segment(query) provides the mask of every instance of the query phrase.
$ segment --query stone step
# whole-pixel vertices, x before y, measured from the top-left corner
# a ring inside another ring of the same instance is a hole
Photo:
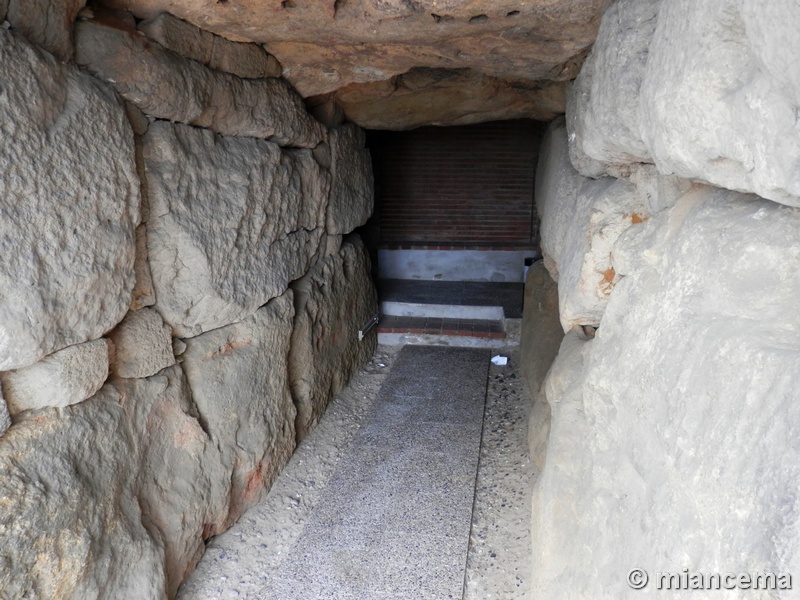
[[[498,320],[459,318],[449,318],[425,316],[408,316],[382,315],[378,328],[379,334],[383,333],[406,334],[421,334],[455,336],[463,336],[481,338],[501,339],[507,337],[502,321]]]

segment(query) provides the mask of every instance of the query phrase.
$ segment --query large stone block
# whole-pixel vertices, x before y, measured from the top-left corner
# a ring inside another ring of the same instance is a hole
[[[8,598],[59,598],[79,600],[90,598],[124,598],[134,600],[173,597],[179,584],[202,554],[205,538],[218,531],[228,513],[229,474],[222,469],[219,453],[195,418],[187,386],[179,367],[147,380],[131,380],[103,387],[91,400],[63,409],[41,411],[19,421],[0,440],[0,588]]]
[[[168,13],[162,13],[152,18],[140,23],[137,28],[162,46],[182,56],[207,65],[213,69],[228,72],[243,78],[253,78],[280,77],[282,70],[280,63],[257,44],[234,42],[176,18]]]
[[[611,250],[619,235],[632,225],[645,221],[650,216],[643,195],[634,183],[607,177],[597,180],[585,178],[575,171],[569,161],[566,129],[562,123],[556,123],[549,128],[542,154],[550,154],[540,162],[539,176],[543,181],[537,185],[537,204],[541,221],[542,248],[549,268],[558,274],[559,313],[564,332],[576,325],[599,325],[610,293],[618,279],[611,261]]]
[[[556,355],[564,335],[559,318],[558,289],[542,262],[536,262],[528,271],[524,292],[524,306],[521,330],[520,349],[522,364],[522,371],[528,383],[531,394],[535,398]]]
[[[567,109],[567,122],[570,138],[570,152],[573,164],[582,175],[589,177],[626,174],[634,164],[651,161],[650,154],[642,138],[639,122],[639,108],[640,90],[645,73],[649,48],[656,26],[661,0],[618,0],[609,7],[603,17],[597,39],[568,96]]]
[[[369,360],[376,348],[377,336],[375,328],[360,341],[358,331],[370,318],[378,313],[377,293],[371,277],[368,253],[362,242],[356,239],[343,245],[340,251],[318,262],[307,275],[293,284],[296,314],[289,365],[289,372],[292,392],[297,409],[296,431],[299,441],[314,427],[324,412],[329,400],[342,390],[354,373]]]
[[[305,147],[314,147],[324,138],[324,128],[306,112],[301,98],[286,81],[278,78],[248,80],[215,70],[166,50],[148,39],[141,33],[127,31],[96,21],[83,21],[76,24],[76,61],[102,78],[112,83],[118,92],[147,114],[155,117],[211,129],[222,134],[266,138],[282,145]]]
[[[800,20],[800,6],[791,0],[780,0],[766,5],[756,0],[715,0],[663,2],[622,0],[611,7],[603,17],[597,42],[575,85],[568,106],[573,157],[577,168],[586,175],[624,174],[639,162],[653,162],[661,173],[709,183],[730,189],[754,193],[790,206],[800,206],[800,132],[796,127],[800,90],[800,70],[792,57],[800,53],[800,42],[793,25]]]
[[[369,151],[365,147],[365,136],[363,130],[352,124],[345,124],[330,131],[330,142],[332,183],[330,199],[327,211],[327,231],[331,234],[348,234],[358,227],[365,224],[372,214],[374,201],[374,182]]]
[[[93,78],[59,62],[7,30],[0,30],[0,179],[0,250],[0,371],[28,366],[54,351],[101,336],[121,320],[129,306],[134,279],[134,230],[139,220],[139,182],[135,171],[133,136],[123,110],[112,91]]]
[[[613,261],[622,278],[613,291],[597,336],[570,354],[563,349],[548,379],[547,395],[554,415],[545,467],[535,492],[533,590],[544,598],[627,598],[627,572],[634,567],[657,571],[796,573],[800,565],[800,545],[795,531],[800,509],[794,493],[800,473],[800,337],[800,315],[795,307],[800,290],[800,210],[725,190],[705,188],[690,191],[674,206],[624,234],[615,247]]]
[[[290,290],[243,321],[187,340],[183,363],[193,394],[201,422],[221,452],[224,466],[229,471],[232,490],[227,525],[231,524],[268,489],[295,449],[295,411],[289,387],[287,365],[294,310]]]
[[[0,545],[0,589],[6,598],[67,599],[127,598],[141,600],[164,597],[166,588],[163,564],[163,550],[144,526],[136,491],[138,438],[127,424],[119,393],[112,386],[106,386],[90,400],[59,411],[49,410],[32,419],[17,423],[0,438]]]
[[[157,122],[151,126],[143,140],[151,207],[147,233],[150,264],[157,297],[156,307],[178,337],[192,336],[245,318],[270,299],[283,293],[290,282],[306,273],[315,256],[324,227],[324,212],[330,185],[329,174],[317,164],[308,150],[282,150],[274,143],[248,138],[221,137],[210,132],[186,126]]]
[[[797,126],[800,97],[800,69],[794,57],[800,55],[800,38],[796,33],[796,25],[800,20],[800,4],[792,0],[780,0],[766,4],[757,0],[679,0],[662,4],[641,90],[641,132],[655,163],[662,172],[705,181],[730,189],[754,192],[764,197],[792,206],[800,206],[800,130]]]
[[[86,5],[86,0],[5,0],[0,3],[0,18],[7,12],[6,18],[11,24],[13,29],[35,44],[45,49],[62,61],[70,61],[73,56],[73,24],[78,13]]]
[[[162,565],[165,581],[166,597],[174,598],[180,584],[196,566],[205,549],[205,540],[225,530],[230,508],[231,469],[224,467],[220,451],[204,430],[183,372],[178,366],[174,366],[149,379],[130,379],[116,382],[127,417],[127,423],[138,438],[137,491],[143,522],[163,553]],[[139,596],[116,593],[107,597],[149,599],[163,596],[143,594]]]
[[[566,126],[563,117],[553,121],[548,127],[542,141],[536,173],[535,192],[537,213],[542,223],[540,231],[540,242],[546,266],[552,278],[557,282],[559,278],[557,266],[552,258],[561,256],[566,235],[571,225],[568,212],[559,209],[562,200],[573,203],[578,191],[584,180],[570,162]]]
[[[0,381],[9,410],[12,415],[30,409],[49,407],[62,407],[81,402],[94,395],[102,386],[107,378],[109,370],[109,351],[107,339],[100,339],[65,348],[47,357],[38,363],[15,371],[0,373]]]
[[[111,369],[116,376],[124,378],[139,378],[148,377],[175,363],[170,328],[165,325],[160,315],[155,310],[143,309],[129,313],[126,317],[109,335],[114,345],[114,356]]]

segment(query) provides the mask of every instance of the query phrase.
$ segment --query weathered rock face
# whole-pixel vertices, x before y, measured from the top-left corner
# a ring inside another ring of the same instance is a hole
[[[569,112],[574,156],[584,155],[588,160],[576,160],[576,165],[585,175],[624,174],[631,163],[652,161],[661,172],[742,191],[752,192],[790,206],[800,206],[800,181],[796,175],[800,167],[800,132],[796,127],[796,107],[800,101],[800,73],[789,57],[800,52],[793,25],[800,17],[800,9],[795,2],[781,1],[766,7],[754,0],[682,2],[620,2],[607,13],[594,49],[576,85]]]
[[[0,97],[0,242],[3,257],[0,267],[0,371],[24,367],[61,348],[99,337],[121,320],[130,305],[134,276],[134,230],[139,220],[139,184],[134,165],[133,136],[122,109],[112,92],[90,77],[62,64],[4,29],[0,33],[0,78],[4,90]]]
[[[163,571],[167,597],[174,597],[179,585],[194,568],[204,551],[206,539],[222,531],[229,513],[231,470],[224,466],[220,451],[204,430],[184,374],[179,366],[174,366],[149,379],[128,379],[115,384],[120,393],[127,421],[139,440],[136,485],[144,525],[164,556],[158,570]],[[161,597],[136,591],[139,595],[123,596],[143,599]],[[123,594],[110,594],[117,598]]]
[[[107,378],[109,370],[109,351],[107,339],[99,339],[63,349],[28,367],[15,371],[0,373],[0,381],[9,411],[12,415],[30,409],[50,407],[63,407],[80,402],[94,395],[101,387]]]
[[[136,230],[135,238],[136,250],[134,266],[135,278],[135,284],[132,293],[132,297],[131,310],[137,310],[155,304],[155,295],[150,268],[147,256],[147,234],[145,225],[140,225]],[[144,220],[146,215],[142,215]]]
[[[329,400],[340,391],[351,377],[373,355],[377,342],[377,334],[375,328],[359,341],[358,330],[373,316],[378,313],[377,293],[370,274],[370,263],[367,251],[362,242],[358,239],[345,243],[339,252],[322,260],[304,277],[293,284],[296,314],[289,365],[292,394],[297,408],[296,430],[299,441],[314,427],[324,412]]]
[[[0,386],[0,437],[10,427],[12,423],[7,404],[3,395],[2,390],[2,386]]]
[[[512,93],[517,86],[531,91],[533,82],[568,81],[575,76],[594,37],[607,0],[573,0],[557,3],[540,1],[522,4],[510,0],[424,3],[401,0],[310,3],[247,0],[237,4],[235,12],[223,3],[202,5],[186,0],[103,0],[107,6],[132,10],[139,17],[150,18],[165,10],[186,21],[233,40],[261,42],[284,65],[284,74],[305,97],[333,92],[351,85],[380,83],[379,88],[394,87],[396,77],[417,69],[450,70],[472,72],[471,79],[401,100],[408,109],[425,113],[426,103],[439,96],[439,111],[432,112],[428,120],[404,126],[411,127],[434,123],[461,124],[501,118],[518,118],[532,114],[552,114],[552,94]],[[462,102],[472,95],[489,101],[493,91],[503,98],[490,110],[479,111],[473,103],[466,103],[463,113],[451,108],[460,91]],[[349,118],[363,126],[373,127],[380,113],[372,111],[373,126],[359,119],[369,108],[365,102],[352,111],[346,109]],[[398,128],[399,106],[393,114],[380,122],[390,128]],[[450,103],[450,111],[441,110]]]
[[[374,198],[374,181],[369,151],[364,148],[365,142],[364,132],[355,125],[345,124],[330,131],[329,139],[331,159],[330,169],[332,177],[330,198],[326,215],[326,230],[328,234],[339,235],[350,233],[358,227],[365,224],[373,212]]]
[[[307,150],[282,150],[274,144],[262,140],[215,136],[212,132],[158,121],[150,127],[144,138],[148,185],[151,205],[148,226],[148,246],[151,269],[157,296],[156,308],[179,337],[192,336],[245,318],[270,299],[283,293],[290,281],[303,275],[312,263],[324,228],[324,215],[331,179]]]
[[[270,139],[282,145],[313,147],[323,139],[323,127],[306,112],[301,99],[283,79],[276,78],[248,80],[210,69],[201,64],[168,51],[136,32],[119,29],[117,23],[105,24],[99,21],[83,21],[76,24],[76,61],[113,85],[116,90],[148,115],[210,129],[226,135],[249,136]]]
[[[97,598],[120,597],[139,599],[165,597],[165,583],[162,550],[147,530],[137,501],[135,459],[138,440],[126,423],[118,391],[107,385],[92,399],[61,411],[49,410],[35,418],[15,425],[0,439],[0,507],[0,588],[8,598]]]
[[[620,598],[628,593],[626,574],[634,566],[655,571],[797,572],[800,556],[795,526],[800,507],[791,493],[800,474],[799,419],[800,317],[794,308],[800,289],[800,210],[725,190],[701,187],[685,195],[676,205],[623,234],[614,249],[613,264],[623,277],[614,289],[596,337],[590,342],[573,341],[560,355],[549,376],[547,392],[554,417],[545,467],[536,492],[534,590],[546,598]]]
[[[2,0],[0,4],[0,18],[5,17],[16,31],[30,41],[45,49],[62,61],[71,61],[73,54],[73,40],[72,35],[73,23],[77,14],[86,5],[86,0]]]
[[[281,77],[282,68],[277,60],[257,44],[236,43],[180,20],[167,13],[161,13],[155,17],[139,24],[137,28],[162,46],[182,56],[207,65],[213,69],[228,72],[243,78],[252,78]]]
[[[573,164],[580,173],[588,177],[596,177],[607,174],[621,175],[626,173],[634,163],[651,162],[650,154],[642,138],[639,120],[640,89],[645,72],[649,48],[656,25],[661,0],[618,0],[605,13],[597,39],[572,88],[569,99],[568,122],[570,134],[574,136],[570,149]]]
[[[128,380],[119,387],[108,385],[87,401],[65,409],[43,411],[14,425],[0,440],[0,496],[3,500],[0,523],[0,585],[9,598],[127,598],[141,600],[173,596],[182,578],[193,567],[203,550],[203,541],[227,516],[229,474],[222,470],[219,454],[193,415],[189,393],[179,367],[147,380]]]
[[[124,378],[143,378],[153,375],[175,363],[170,328],[165,325],[161,317],[155,310],[143,309],[131,313],[109,334],[114,346],[114,358],[111,369],[116,376]]]
[[[523,82],[493,77],[470,69],[416,68],[388,80],[371,83],[351,84],[330,95],[344,111],[348,118],[364,127],[375,129],[401,130],[430,125],[465,125],[482,122],[526,118],[547,121],[564,112],[567,82]]]
[[[223,464],[230,475],[232,488],[227,526],[231,524],[248,508],[258,501],[285,464],[295,448],[295,411],[289,387],[287,365],[292,329],[293,305],[292,292],[288,291],[243,321],[202,335],[186,341],[187,348],[183,354],[183,365],[193,392],[201,422],[215,444],[221,450]]]

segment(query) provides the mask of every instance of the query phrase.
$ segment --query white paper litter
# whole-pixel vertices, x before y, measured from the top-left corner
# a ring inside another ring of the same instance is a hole
[[[491,361],[494,365],[499,366],[503,366],[507,365],[508,361],[508,357],[499,355],[495,355],[497,356],[492,357]]]

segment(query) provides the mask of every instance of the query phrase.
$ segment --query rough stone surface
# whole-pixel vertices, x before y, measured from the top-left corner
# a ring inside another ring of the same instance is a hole
[[[784,0],[766,6],[756,0],[641,2],[627,0],[614,5],[604,17],[597,42],[576,83],[568,107],[574,161],[579,171],[591,177],[604,173],[621,175],[637,162],[653,162],[660,172],[740,191],[751,192],[790,206],[800,206],[800,133],[796,126],[800,89],[800,69],[791,58],[800,52],[794,25],[800,18],[800,5]]]
[[[107,340],[102,339],[68,347],[49,356],[37,363],[19,370],[0,373],[0,380],[9,410],[12,415],[24,410],[48,407],[62,407],[81,402],[95,394],[101,387],[107,378],[109,370],[109,349]]]
[[[0,20],[5,20],[7,13],[8,8],[9,0],[0,0]]]
[[[10,370],[30,365],[54,351],[101,336],[121,320],[129,306],[133,284],[134,230],[139,218],[139,185],[134,166],[133,137],[123,110],[109,88],[65,65],[5,29],[0,35],[0,143],[0,250],[0,370]]]
[[[280,77],[282,70],[280,63],[260,46],[256,44],[237,43],[203,30],[191,24],[176,18],[168,13],[161,13],[155,17],[142,22],[138,25],[138,29],[164,47],[180,55],[205,64],[214,69],[224,71],[245,78]]]
[[[372,214],[374,201],[374,182],[369,151],[365,147],[365,134],[359,127],[351,124],[346,124],[330,131],[331,174],[332,178],[330,198],[326,218],[326,229],[329,234],[337,235],[349,233],[359,226],[364,225]]]
[[[61,410],[46,410],[35,418],[17,423],[0,438],[0,550],[0,588],[8,598],[136,598],[164,598],[163,552],[145,527],[136,492],[136,450],[139,440],[126,421],[120,395],[112,386],[106,386],[90,400]]]
[[[138,600],[173,597],[179,583],[203,553],[203,538],[215,532],[226,515],[229,475],[222,470],[218,453],[193,415],[188,389],[180,369],[176,367],[148,380],[127,380],[119,388],[107,384],[90,400],[62,409],[40,411],[18,421],[0,440],[0,588],[8,598],[50,599],[127,598]]]
[[[292,393],[297,410],[296,429],[298,440],[302,440],[317,423],[324,412],[329,400],[343,389],[354,373],[366,363],[374,352],[377,344],[377,329],[373,328],[362,341],[358,339],[358,331],[378,310],[377,293],[370,274],[370,263],[367,251],[360,239],[344,244],[339,252],[321,261],[304,277],[292,285],[295,296],[295,320],[289,364],[289,373]]]
[[[569,94],[567,115],[572,163],[581,174],[592,178],[607,174],[620,175],[629,170],[631,164],[652,161],[642,138],[639,123],[639,108],[640,90],[645,73],[649,48],[656,25],[661,0],[618,0],[604,13],[597,39]]]
[[[791,58],[800,54],[800,43],[795,26],[800,20],[800,5],[792,0],[783,0],[766,5],[756,0],[699,1],[682,0],[663,4],[649,54],[647,71],[642,86],[641,130],[654,162],[662,172],[703,180],[731,189],[754,192],[764,197],[792,206],[800,206],[800,130],[797,125],[800,96],[800,66]]]
[[[187,348],[183,354],[183,365],[190,383],[201,422],[222,455],[223,464],[230,475],[231,487],[230,508],[225,527],[236,521],[246,509],[254,505],[269,487],[295,449],[295,411],[289,387],[287,366],[294,310],[291,290],[287,291],[245,320],[230,326],[212,331],[186,341]]]
[[[158,121],[152,125],[143,141],[151,206],[148,227],[148,244],[150,264],[157,297],[156,307],[178,337],[192,336],[245,318],[270,299],[283,293],[289,282],[305,274],[315,257],[324,228],[324,212],[330,185],[329,173],[319,167],[308,150],[282,150],[273,143],[254,139],[215,136],[212,132]]]
[[[533,464],[538,472],[543,467],[549,435],[551,419],[551,410],[545,396],[543,385],[546,376],[559,351],[564,335],[559,317],[558,288],[541,261],[530,267],[525,284],[523,317],[521,327],[520,351],[521,369],[533,401],[529,416],[528,435],[529,455]]]
[[[160,549],[167,597],[174,597],[181,582],[188,576],[202,556],[208,538],[224,530],[229,511],[231,470],[224,467],[220,451],[204,429],[184,374],[179,366],[174,366],[149,379],[122,379],[115,384],[119,390],[129,426],[137,437],[138,462],[136,469],[137,494],[143,522]],[[107,597],[130,598],[157,598],[161,595],[146,595],[140,590],[137,595],[111,594]]]
[[[11,425],[11,418],[9,413],[7,404],[3,396],[2,390],[2,386],[0,386],[0,436],[2,436],[7,430]]]
[[[554,280],[559,282],[559,274],[554,258],[563,255],[564,242],[569,226],[568,213],[559,210],[559,202],[561,198],[574,199],[584,180],[575,170],[570,162],[565,122],[563,118],[558,118],[550,124],[543,138],[536,171],[535,194],[537,205],[537,213],[541,221],[550,224],[546,228],[540,227],[540,242],[544,257],[545,266]]]
[[[632,182],[607,177],[597,180],[585,178],[575,171],[569,161],[566,129],[561,120],[549,127],[538,172],[541,180],[537,185],[537,206],[541,221],[541,245],[549,268],[557,274],[560,318],[565,332],[577,325],[599,325],[610,293],[618,279],[611,261],[611,248],[622,232],[632,225],[644,222],[649,216],[644,197]]]
[[[550,111],[550,97],[544,96],[544,106],[538,106],[543,96],[519,94],[512,100],[511,88],[530,89],[531,85],[573,79],[596,35],[601,13],[611,3],[607,0],[538,1],[523,3],[507,0],[420,3],[403,0],[357,0],[345,2],[288,2],[252,0],[238,1],[234,10],[222,3],[198,3],[191,0],[103,0],[110,6],[129,9],[144,19],[166,10],[182,19],[233,40],[262,42],[283,63],[285,75],[305,97],[333,92],[354,84],[374,84],[392,86],[396,77],[417,69],[472,71],[475,77],[460,84],[462,102],[471,96],[491,100],[491,86],[482,76],[496,77],[495,91],[505,98],[501,104],[517,103],[513,119],[532,113],[545,114]],[[477,112],[474,103],[463,102],[473,121],[498,119],[499,110]],[[457,92],[453,88],[439,106],[452,104]],[[448,113],[454,123],[465,124],[455,108]],[[354,113],[347,117],[365,127],[371,127]],[[420,98],[413,110],[425,109]],[[432,99],[440,92],[432,89],[427,98]],[[446,118],[441,113],[433,118],[442,123]]]
[[[7,12],[6,18],[11,24],[13,29],[30,41],[45,49],[62,61],[70,61],[73,56],[73,23],[78,13],[86,5],[86,0],[4,0],[0,5],[0,17]]]
[[[131,313],[109,334],[115,349],[111,370],[116,376],[124,378],[143,378],[153,375],[175,363],[170,328],[165,325],[160,315],[152,309],[143,309]]]
[[[547,396],[554,414],[545,467],[537,486],[533,532],[535,595],[547,598],[627,598],[626,573],[635,567],[656,571],[797,573],[800,561],[796,524],[800,508],[793,494],[800,472],[800,407],[795,400],[800,392],[800,317],[795,309],[800,287],[800,210],[725,190],[703,188],[690,191],[674,206],[621,236],[614,250],[614,266],[623,277],[614,290],[596,338],[587,342],[568,336],[547,381]]]
[[[565,111],[567,82],[523,82],[495,77],[468,69],[416,68],[388,80],[370,83],[351,84],[335,92],[331,96],[343,110],[348,119],[370,129],[404,130],[427,125],[465,125],[483,122],[526,118],[547,121]]]
[[[520,79],[572,77],[564,73],[566,64],[591,44],[596,34],[600,15],[609,3],[598,0],[576,0],[558,3],[537,2],[525,5],[508,0],[490,2],[485,0],[426,8],[399,0],[381,2],[357,1],[345,5],[274,3],[270,6],[251,0],[240,3],[234,15],[226,6],[200,6],[188,0],[106,0],[108,5],[131,10],[140,17],[151,17],[166,10],[182,19],[231,39],[264,42],[291,72],[289,78],[305,96],[333,90],[348,83],[381,80],[407,71],[415,66],[471,68],[510,76],[525,74]]]
[[[135,278],[135,284],[132,294],[131,310],[137,310],[155,304],[156,299],[147,254],[147,234],[145,225],[141,225],[136,229],[135,236],[136,250],[134,266]]]
[[[521,330],[520,351],[523,363],[522,372],[528,383],[532,396],[536,397],[548,371],[557,354],[564,335],[559,321],[558,292],[557,286],[550,276],[542,262],[537,262],[529,268],[524,293],[524,306]]]
[[[141,33],[121,29],[114,23],[105,24],[99,21],[81,21],[76,26],[76,61],[112,84],[120,94],[151,116],[211,129],[226,135],[249,136],[270,139],[282,145],[313,147],[324,137],[324,128],[307,113],[299,96],[284,80],[277,78],[248,80],[215,70],[166,50],[149,40]]]

